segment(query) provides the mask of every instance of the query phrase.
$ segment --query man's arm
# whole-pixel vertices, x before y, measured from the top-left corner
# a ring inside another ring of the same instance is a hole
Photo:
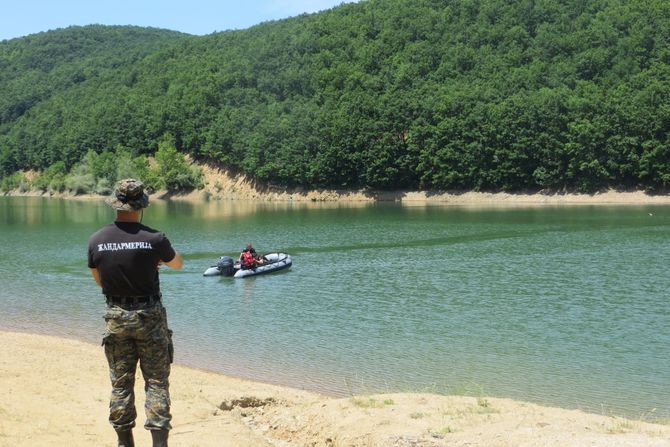
[[[97,268],[90,268],[90,270],[95,281],[101,288],[102,286],[100,276],[99,272],[98,272]]]
[[[174,257],[171,261],[162,263],[173,269],[180,270],[183,266],[183,260],[181,255],[179,252],[175,252],[175,256]]]

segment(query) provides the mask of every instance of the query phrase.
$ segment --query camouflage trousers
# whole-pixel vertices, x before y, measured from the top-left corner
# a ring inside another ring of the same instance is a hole
[[[106,332],[103,339],[105,354],[108,361],[112,389],[109,421],[116,430],[130,429],[135,426],[136,413],[134,387],[138,361],[145,383],[145,407],[146,419],[145,428],[150,430],[171,429],[170,417],[169,377],[173,354],[171,332],[168,328],[165,308],[159,302],[152,306],[135,310],[126,310],[116,306],[108,306],[104,317],[106,321]]]

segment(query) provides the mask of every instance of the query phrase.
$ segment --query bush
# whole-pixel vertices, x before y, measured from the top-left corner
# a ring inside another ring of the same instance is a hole
[[[14,174],[3,177],[0,183],[0,190],[6,192],[18,189],[21,189],[22,185],[27,185],[28,183],[23,173],[19,172],[12,173]]]
[[[89,172],[93,174],[94,179],[98,181],[102,179],[107,179],[111,184],[115,182],[117,178],[117,154],[109,151],[104,151],[98,154],[95,151],[89,150],[82,162],[83,164],[87,166]]]
[[[121,179],[130,178],[143,178],[143,175],[148,168],[148,163],[146,157],[142,156],[134,156],[130,149],[122,147],[117,147],[115,154],[115,175],[114,182]]]
[[[49,183],[48,188],[49,192],[55,192],[59,193],[65,191],[66,187],[66,175],[59,173],[53,177]]]
[[[112,182],[106,178],[102,178],[100,179],[99,179],[95,188],[95,193],[102,195],[109,195],[113,192],[114,186]]]
[[[200,169],[189,164],[186,160],[183,154],[179,153],[170,139],[165,139],[160,144],[155,156],[156,158],[156,166],[150,169],[157,180],[148,173],[152,181],[156,181],[158,189],[166,189],[170,191],[186,190],[203,187],[203,175]]]
[[[19,182],[19,184],[18,188],[19,192],[24,193],[30,190],[31,188],[30,182],[26,179],[25,178]]]
[[[33,186],[37,189],[43,192],[50,191],[62,192],[64,188],[64,180],[66,172],[65,162],[59,161],[50,166],[40,175],[34,179]],[[57,191],[52,188],[51,185],[56,178],[60,179],[53,184],[58,184],[63,183],[62,187]]]
[[[84,174],[73,174],[67,177],[65,183],[66,189],[67,189],[76,195],[83,194],[88,194],[94,192],[96,184],[93,174],[88,173]]]

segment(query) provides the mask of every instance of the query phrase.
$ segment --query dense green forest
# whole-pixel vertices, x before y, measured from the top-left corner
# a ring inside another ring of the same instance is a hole
[[[561,190],[592,191],[607,187],[664,190],[670,182],[670,3],[665,0],[368,0],[315,14],[261,24],[248,29],[197,36],[146,28],[92,26],[68,28],[0,42],[0,176],[16,181],[16,171],[32,169],[44,172],[43,189],[54,178],[78,175],[104,190],[122,171],[148,174],[145,156],[157,153],[188,154],[196,160],[211,161],[264,182],[288,187],[453,190]],[[182,165],[172,188],[196,186],[198,175]]]

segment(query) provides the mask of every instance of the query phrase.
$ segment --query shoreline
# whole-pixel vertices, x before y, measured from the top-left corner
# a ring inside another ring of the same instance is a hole
[[[399,203],[405,205],[447,205],[470,206],[546,206],[557,205],[670,205],[670,194],[651,195],[643,191],[618,191],[612,190],[591,194],[563,193],[540,193],[470,192],[414,191],[349,191],[327,190],[301,191],[272,191],[250,188],[246,190],[220,191],[216,193],[207,188],[190,192],[172,193],[165,191],[157,191],[150,195],[150,200],[182,201],[193,203],[213,203],[236,202],[321,204],[327,203],[348,204]],[[89,201],[104,200],[104,195],[91,194],[51,193],[31,190],[22,192],[18,191],[5,192],[3,196],[16,197],[39,197]]]
[[[171,384],[173,428],[170,438],[174,445],[200,447],[231,445],[246,447],[295,446],[351,447],[412,446],[432,447],[457,445],[482,446],[665,447],[670,446],[670,421],[659,423],[586,413],[582,411],[548,407],[501,398],[448,396],[419,393],[399,393],[336,398],[301,390],[235,378],[180,365],[173,365]],[[107,422],[109,387],[104,353],[97,345],[71,339],[25,333],[0,331],[0,404],[0,446],[21,445],[42,446],[65,445],[80,447],[92,445],[114,446],[115,434]],[[136,389],[139,422],[134,434],[138,445],[148,445],[150,437],[144,428],[142,380],[138,377]]]
[[[181,200],[190,202],[227,201],[275,202],[300,203],[367,203],[392,202],[415,205],[421,204],[468,205],[482,206],[531,205],[563,205],[592,204],[623,205],[670,204],[670,191],[658,194],[649,194],[643,190],[618,190],[612,189],[589,194],[570,192],[545,191],[527,192],[489,192],[424,190],[412,191],[408,190],[384,191],[357,189],[319,189],[311,190],[300,187],[286,188],[269,184],[262,184],[241,174],[234,173],[213,163],[193,163],[201,170],[203,177],[203,188],[188,192],[157,191],[151,194],[151,199],[172,200]],[[106,196],[97,194],[75,195],[69,192],[51,193],[33,189],[25,191],[16,189],[3,194],[11,196],[30,196],[88,200],[101,200]],[[24,173],[28,179],[32,179],[37,173],[32,171]]]

